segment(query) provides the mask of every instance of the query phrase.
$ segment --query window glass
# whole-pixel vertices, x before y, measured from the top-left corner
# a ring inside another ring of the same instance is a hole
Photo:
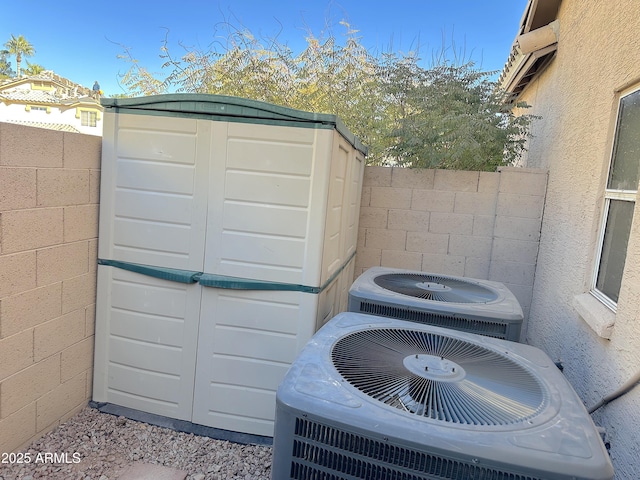
[[[607,188],[615,190],[637,190],[638,186],[640,161],[640,143],[639,139],[640,131],[640,90],[621,98],[620,108],[609,180]]]
[[[617,303],[626,256],[627,245],[629,237],[635,202],[612,200],[609,203],[609,209],[605,229],[599,269],[596,284],[596,288]]]
[[[95,112],[81,111],[81,126],[85,126],[96,127],[97,115]]]

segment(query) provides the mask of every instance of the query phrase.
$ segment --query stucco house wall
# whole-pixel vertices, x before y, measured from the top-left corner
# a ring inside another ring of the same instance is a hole
[[[83,87],[55,74],[51,71],[45,71],[38,75],[0,81],[0,121],[70,132],[101,136],[103,123],[102,117],[103,107],[90,89]],[[95,118],[95,122],[90,121]]]
[[[99,183],[101,137],[35,128],[0,122],[0,452],[11,452],[53,428],[86,405],[91,393],[95,313]]]
[[[563,363],[565,374],[587,406],[593,405],[604,396],[614,391],[640,369],[640,208],[636,205],[619,300],[615,313],[589,294],[597,251],[607,177],[620,92],[634,85],[640,85],[640,48],[638,41],[640,18],[637,0],[593,1],[563,0],[558,11],[559,32],[556,57],[522,92],[520,98],[532,106],[527,112],[542,117],[534,123],[528,152],[521,165],[548,169],[549,177],[536,274],[529,318],[527,342],[542,348],[553,358]],[[640,387],[593,413],[595,422],[606,429],[617,479],[639,478],[640,473]]]

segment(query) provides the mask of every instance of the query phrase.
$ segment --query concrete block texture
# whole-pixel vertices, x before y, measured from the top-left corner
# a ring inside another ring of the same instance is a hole
[[[36,206],[36,168],[27,168],[5,167],[0,166],[0,212],[9,210],[31,208]]]
[[[426,190],[413,190],[411,204],[411,209],[413,210],[433,212],[453,212],[455,203],[455,192],[448,191]]]
[[[95,303],[96,299],[96,284],[97,282],[95,274],[86,274],[82,275],[62,281],[62,313],[68,313],[75,310],[84,308]]]
[[[392,209],[388,211],[388,228],[394,230],[421,231],[428,231],[429,225],[430,213],[426,212],[410,210],[402,210]]]
[[[2,254],[24,251],[60,244],[63,240],[63,208],[36,208],[3,212],[1,216],[2,228]]]
[[[41,249],[36,252],[36,256],[37,280],[39,285],[46,285],[59,282],[65,279],[74,277],[89,272],[89,242],[85,241],[64,244],[52,247]]]
[[[511,193],[525,195],[533,195],[544,196],[546,191],[547,181],[548,176],[546,170],[540,170],[530,169],[526,170],[510,167],[500,167],[500,178],[499,193]]]
[[[426,232],[407,232],[406,250],[411,252],[445,254],[448,252],[449,240],[449,235],[443,234],[437,234]]]
[[[86,402],[85,390],[87,373],[82,373],[61,384],[41,397],[36,402],[36,427],[37,431],[41,431],[54,424],[63,416]]]
[[[387,228],[387,219],[389,210],[385,208],[364,206],[360,208],[359,227],[364,228],[372,227],[373,228]]]
[[[56,283],[25,291],[21,293],[0,299],[0,337],[4,338],[58,317],[62,314],[62,283]]]
[[[496,172],[479,172],[478,188],[478,192],[488,192],[493,193],[498,191],[499,184],[500,180],[500,173]]]
[[[392,168],[391,186],[395,188],[429,189],[433,189],[435,174],[435,170],[406,168]]]
[[[511,193],[499,193],[496,214],[501,216],[522,217],[538,219],[542,217],[544,205],[544,196],[540,195],[526,195]]]
[[[423,254],[423,261],[420,270],[431,273],[435,273],[445,275],[464,276],[465,261],[465,257],[452,255]]]
[[[495,193],[461,192],[457,192],[455,195],[455,200],[453,212],[456,213],[465,213],[481,215],[493,215],[496,211],[496,199],[497,195]]]
[[[30,127],[0,122],[0,165],[8,166],[31,167],[61,168],[63,164],[63,134],[57,131]]]
[[[0,452],[10,452],[21,445],[24,444],[36,434],[36,403],[32,402],[21,409],[4,418],[0,419]]]
[[[89,192],[90,190],[89,199],[89,203],[94,204],[99,203],[100,187],[100,183],[101,179],[99,170],[90,170],[89,175]]]
[[[494,236],[498,238],[503,238],[538,242],[540,238],[541,224],[541,220],[539,219],[518,217],[502,216],[497,216],[496,218],[494,230]]]
[[[83,372],[91,372],[93,364],[93,359],[94,337],[90,336],[64,349],[61,353],[61,381],[65,382]]]
[[[518,285],[531,286],[533,285],[535,270],[535,264],[530,264],[511,262],[494,261],[491,262],[489,280],[499,281],[499,282]]]
[[[373,166],[365,168],[363,183],[366,186],[391,186],[392,171],[393,169],[389,167],[380,167]]]
[[[472,257],[488,259],[491,258],[491,253],[493,242],[492,237],[484,237],[468,235],[451,235],[449,241],[448,253],[452,255],[458,255],[466,257]]]
[[[407,209],[411,208],[412,189],[407,188],[378,187],[372,186],[370,204],[371,207],[380,207],[402,209]]]
[[[380,266],[395,268],[402,268],[412,270],[416,270],[416,265],[420,265],[422,261],[422,254],[417,252],[411,252],[392,250],[382,250]]]
[[[64,168],[77,169],[99,169],[102,149],[102,138],[98,136],[88,135],[84,135],[75,133],[65,132],[63,135],[63,144],[64,148],[63,157],[63,164]]]
[[[457,192],[465,191],[466,192],[471,192],[478,191],[479,176],[480,172],[474,171],[444,170],[435,170],[434,181],[434,189],[439,190],[445,190]]]
[[[407,232],[402,230],[390,230],[384,229],[366,228],[365,247],[370,248],[400,250],[404,250],[406,244]]]
[[[79,309],[39,325],[34,328],[34,360],[37,362],[59,352],[83,339],[85,334],[85,313],[84,309]]]
[[[493,238],[493,245],[492,258],[504,262],[517,262],[535,264],[537,259],[539,244],[537,241],[531,241],[502,238]]]
[[[38,169],[37,176],[37,206],[57,206],[87,204],[90,200],[90,171],[87,169]]]
[[[489,275],[490,265],[490,260],[483,258],[471,257],[467,257],[465,260],[464,276],[466,277],[480,279],[488,279]]]
[[[60,354],[50,357],[23,370],[3,380],[0,386],[0,418],[4,419],[45,394],[54,389],[60,384]]]
[[[0,382],[9,376],[29,366],[33,363],[33,330],[29,329],[8,337],[0,339]]]
[[[8,255],[0,254],[0,302],[2,302],[2,298],[6,296],[16,294],[36,287],[36,251],[28,252]],[[2,215],[0,212],[0,226],[2,219]]]
[[[429,227],[429,231],[434,233],[471,235],[473,231],[473,227],[474,215],[469,214],[445,213],[433,212],[431,215]]]
[[[64,241],[68,243],[83,240],[87,240],[97,238],[98,231],[99,205],[89,205],[69,206],[64,208]]]
[[[22,446],[66,419],[85,404],[90,395],[95,315],[98,212],[100,173],[101,138],[0,123],[0,451],[9,452]]]

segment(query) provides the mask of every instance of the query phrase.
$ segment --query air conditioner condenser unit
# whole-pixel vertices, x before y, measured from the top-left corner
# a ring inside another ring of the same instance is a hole
[[[336,316],[317,332],[294,361],[277,392],[272,479],[317,479],[348,480],[360,479],[451,480],[485,479],[498,480],[606,480],[613,478],[613,468],[598,432],[584,406],[566,379],[546,354],[528,345],[400,320],[346,312]]]
[[[519,341],[524,316],[520,305],[514,295],[504,284],[492,281],[436,274],[426,272],[379,267],[372,267],[361,274],[353,283],[349,291],[349,311],[388,317],[428,324],[514,341]]]

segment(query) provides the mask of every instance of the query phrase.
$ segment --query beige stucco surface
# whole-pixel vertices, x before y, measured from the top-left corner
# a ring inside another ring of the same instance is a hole
[[[542,117],[535,122],[524,166],[549,169],[549,178],[529,320],[527,341],[543,349],[553,358],[563,363],[566,375],[587,406],[593,405],[602,397],[614,391],[640,368],[640,208],[636,208],[618,308],[615,314],[585,294],[590,290],[603,206],[603,195],[610,155],[619,92],[634,85],[640,86],[640,50],[637,37],[640,25],[637,0],[593,1],[563,0],[558,15],[560,27],[557,56],[545,71],[525,89],[521,98],[533,106],[528,112]],[[640,477],[640,387],[593,414],[596,423],[606,428],[617,479],[627,479]],[[603,330],[586,322],[597,323],[615,322],[602,338]]]

